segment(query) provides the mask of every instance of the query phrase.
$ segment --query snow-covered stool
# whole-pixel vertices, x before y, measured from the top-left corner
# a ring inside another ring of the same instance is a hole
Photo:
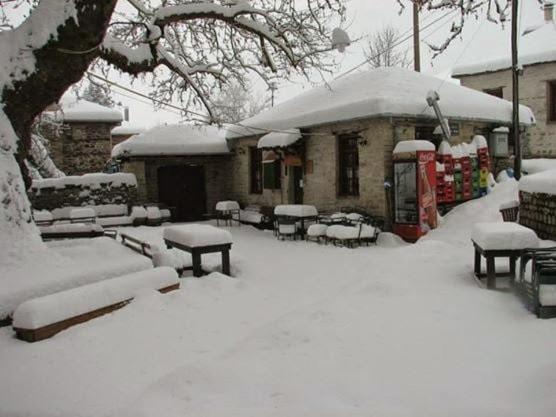
[[[471,235],[475,253],[474,258],[474,273],[477,278],[482,278],[486,276],[486,288],[495,288],[496,276],[508,275],[506,274],[497,274],[495,270],[495,258],[499,257],[508,258],[509,262],[511,283],[515,280],[516,261],[521,255],[522,251],[525,249],[538,247],[539,239],[533,230],[515,223],[504,222],[502,223],[478,223],[474,225]],[[486,275],[481,273],[481,256],[485,257],[487,266]]]
[[[517,291],[526,306],[540,318],[552,318],[556,317],[556,247],[548,248],[531,249],[523,252],[521,257],[519,278],[516,282]]]
[[[133,273],[33,299],[27,301],[18,306],[13,315],[13,327],[18,338],[30,342],[34,342],[48,338],[65,329],[111,312],[124,306],[132,300],[137,293],[146,290],[158,290],[162,294],[179,288],[179,279],[176,271],[168,267],[161,267]]]
[[[200,277],[203,273],[201,265],[201,255],[208,253],[221,252],[222,256],[222,270],[223,274],[230,275],[230,257],[229,252],[232,245],[232,237],[229,232],[210,225],[205,225],[192,224],[188,225],[174,226],[165,228],[163,234],[164,241],[168,249],[175,248],[188,252],[192,255],[193,269],[193,276]]]
[[[307,230],[306,239],[308,241],[315,241],[319,243],[326,240],[326,233],[329,226],[325,224],[317,223],[309,226]]]
[[[96,220],[96,213],[93,208],[87,207],[89,208],[75,208],[70,211],[70,223],[94,223]]]
[[[146,209],[147,217],[146,224],[150,226],[157,226],[161,224],[162,222],[162,215],[158,206],[147,206]]]
[[[234,201],[218,201],[215,207],[217,226],[219,226],[220,221],[223,221],[225,226],[226,225],[232,226],[233,222],[237,222],[238,225],[240,225],[240,206],[238,202]]]

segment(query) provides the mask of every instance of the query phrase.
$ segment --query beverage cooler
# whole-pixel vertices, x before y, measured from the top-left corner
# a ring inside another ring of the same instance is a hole
[[[436,178],[436,157],[435,146],[429,141],[418,140],[400,141],[396,146],[393,153],[394,171],[394,233],[409,241],[415,241],[432,229],[437,227]]]

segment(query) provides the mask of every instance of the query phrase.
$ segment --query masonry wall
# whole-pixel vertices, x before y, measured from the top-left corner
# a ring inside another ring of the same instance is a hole
[[[547,121],[548,111],[548,81],[556,79],[556,63],[547,63],[525,66],[523,75],[520,79],[520,102],[532,109],[536,118],[536,125],[529,128],[527,133],[523,138],[523,156],[528,157],[556,157],[556,123]],[[463,86],[482,91],[486,89],[503,88],[503,98],[511,101],[513,92],[511,70],[503,70],[494,72],[465,76],[458,76]]]
[[[219,201],[232,199],[233,196],[231,184],[231,162],[229,156],[177,156],[175,157],[156,157],[134,158],[129,161],[125,161],[122,165],[122,171],[135,174],[137,180],[138,190],[138,201],[141,203],[159,202],[158,177],[158,169],[165,166],[201,165],[204,169],[206,192],[206,206],[208,211],[212,212],[217,202]]]
[[[102,172],[111,154],[111,130],[117,125],[113,123],[87,122],[66,123],[60,134],[50,139],[50,147],[52,159],[59,168],[68,175],[80,175],[92,172]]]
[[[540,238],[547,239],[556,240],[556,195],[543,194],[537,193],[528,193],[521,191],[520,196],[519,223],[534,230]]]

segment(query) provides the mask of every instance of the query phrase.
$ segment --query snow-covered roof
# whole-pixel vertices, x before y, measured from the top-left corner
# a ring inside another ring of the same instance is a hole
[[[112,157],[133,156],[189,155],[224,154],[229,152],[225,138],[224,131],[213,126],[177,125],[164,125],[158,126],[137,135],[135,135],[115,146],[112,151]]]
[[[380,68],[350,75],[333,81],[328,85],[315,88],[242,122],[242,127],[235,127],[228,132],[228,139],[263,134],[265,129],[283,130],[294,128],[302,128],[342,121],[372,117],[388,117],[392,116],[436,118],[433,109],[427,105],[426,96],[429,91],[436,90],[440,96],[440,106],[445,117],[461,120],[472,120],[505,124],[511,124],[512,104],[508,101],[468,88],[443,81],[436,77],[400,68]],[[527,107],[521,105],[520,120],[525,124],[534,123],[533,112]]]
[[[537,27],[528,28],[520,38],[519,47],[519,64],[523,66],[528,65],[556,61],[556,23],[551,21]],[[453,76],[459,76],[498,71],[511,68],[511,50],[508,48],[498,48],[489,59],[477,60],[467,56],[466,63],[455,67],[453,71]]]
[[[120,111],[85,100],[72,98],[63,98],[60,103],[60,107],[61,111],[58,117],[65,122],[111,122],[120,123],[123,119]]]
[[[125,123],[120,126],[116,126],[116,127],[112,129],[111,134],[114,135],[133,135],[137,134],[142,133],[146,130],[145,128],[141,127],[134,126],[127,123]]]
[[[278,132],[272,132],[265,135],[259,139],[258,144],[258,148],[265,148],[286,147],[293,144],[301,138],[301,134],[299,129],[292,129],[288,131]]]

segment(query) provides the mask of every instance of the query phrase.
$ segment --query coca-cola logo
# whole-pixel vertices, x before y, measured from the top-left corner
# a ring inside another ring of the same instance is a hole
[[[423,164],[425,164],[436,160],[435,154],[431,152],[426,152],[428,153],[419,153],[419,162]]]

